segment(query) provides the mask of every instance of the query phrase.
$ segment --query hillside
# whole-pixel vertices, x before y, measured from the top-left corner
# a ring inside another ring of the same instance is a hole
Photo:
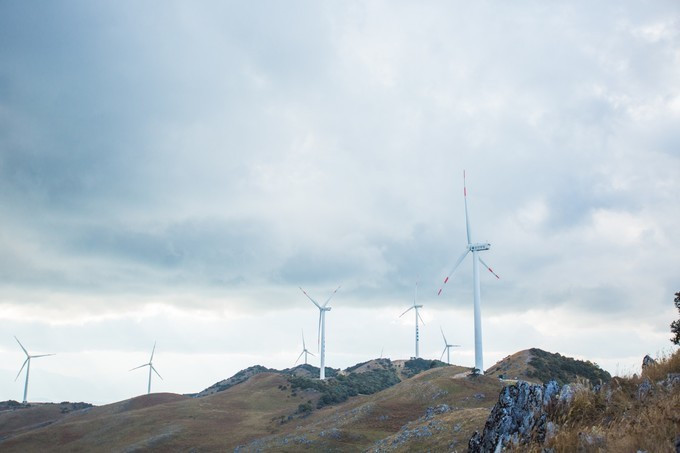
[[[471,376],[469,368],[450,366],[436,360],[402,360],[374,359],[343,370],[334,370],[334,377],[323,381],[309,378],[319,371],[308,364],[280,371],[258,366],[251,367],[194,395],[151,394],[104,406],[79,409],[62,414],[61,409],[33,407],[0,411],[0,450],[9,452],[52,450],[87,451],[132,451],[140,449],[155,451],[250,451],[259,450],[292,451],[308,450],[355,451],[377,448],[381,451],[445,450],[464,449],[472,434],[481,429],[504,384],[497,376],[503,369],[520,377],[537,372],[530,360],[541,354],[530,350],[515,354],[491,367],[488,376]]]
[[[680,350],[671,355],[654,360],[645,356],[640,376],[616,377],[607,382],[590,383],[586,381],[562,385],[554,381],[544,384],[532,384],[520,381],[504,387],[482,430],[475,433],[468,444],[470,453],[480,453],[503,450],[537,452],[607,451],[624,452],[663,452],[680,451]]]
[[[563,356],[558,353],[550,353],[537,348],[520,351],[503,359],[493,366],[486,370],[485,374],[507,380],[521,380],[538,383],[545,383],[554,380],[560,384],[564,384],[585,379],[593,383],[602,382],[607,382],[611,379],[611,375],[592,362],[579,360]]]
[[[446,366],[428,370],[373,395],[363,395],[350,399],[346,403],[314,410],[310,415],[301,420],[293,420],[295,430],[270,436],[244,445],[244,451],[252,451],[260,449],[276,451],[359,451],[374,447],[384,451],[418,451],[430,448],[447,450],[450,445],[465,445],[473,432],[483,425],[502,385],[498,379],[482,376],[471,377],[464,375],[468,369],[455,366]]]

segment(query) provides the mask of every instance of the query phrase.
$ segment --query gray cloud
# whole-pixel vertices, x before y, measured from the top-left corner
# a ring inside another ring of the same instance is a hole
[[[369,3],[324,4],[272,2],[244,5],[166,3],[162,4],[71,2],[70,7],[4,2],[0,8],[0,191],[0,303],[13,321],[28,313],[38,324],[26,324],[25,332],[37,332],[44,317],[88,319],[113,312],[118,320],[102,324],[102,332],[123,331],[134,310],[159,304],[174,310],[204,310],[217,318],[227,312],[259,316],[306,306],[297,285],[323,295],[342,283],[337,310],[363,307],[370,317],[411,302],[415,279],[421,277],[420,296],[429,309],[463,311],[471,307],[471,264],[466,261],[450,281],[442,298],[435,294],[465,244],[462,171],[466,169],[473,240],[493,243],[483,257],[501,276],[501,281],[483,273],[482,290],[485,317],[511,317],[538,311],[571,310],[575,319],[640,319],[647,338],[662,338],[661,309],[677,288],[678,244],[675,235],[680,190],[677,183],[680,101],[677,56],[680,12],[674,2],[541,5]],[[538,324],[522,341],[542,341]],[[266,344],[269,338],[252,337],[249,344]],[[372,338],[356,338],[356,344],[372,344]]]

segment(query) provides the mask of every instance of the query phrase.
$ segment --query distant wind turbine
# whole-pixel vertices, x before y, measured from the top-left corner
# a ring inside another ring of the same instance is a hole
[[[483,361],[482,336],[480,291],[479,270],[479,262],[485,267],[497,278],[499,277],[479,256],[478,252],[485,251],[490,249],[490,243],[473,243],[471,237],[471,232],[470,228],[467,204],[467,195],[465,179],[465,171],[463,175],[464,181],[464,197],[467,239],[468,243],[465,250],[456,263],[451,271],[445,279],[443,285],[439,290],[438,295],[442,293],[444,286],[448,281],[450,277],[465,258],[469,252],[472,252],[473,260],[473,280],[474,302],[474,325],[475,347],[475,367],[480,374],[484,374]]]
[[[401,317],[412,309],[415,310],[415,358],[419,358],[419,319],[424,323],[423,319],[420,315],[418,310],[424,306],[421,303],[420,305],[416,304],[418,286],[418,282],[416,282],[414,300],[413,305],[400,315],[399,317]]]
[[[302,337],[303,349],[301,353],[298,357],[295,363],[296,365],[298,361],[299,361],[303,354],[304,354],[305,358],[305,365],[307,365],[307,364],[308,355],[316,356],[315,355],[307,350],[305,343],[304,335],[304,331],[302,331]]]
[[[155,352],[156,342],[154,342],[154,344],[150,358],[149,362],[134,368],[128,371],[132,371],[143,367],[148,366],[149,368],[148,387],[147,394],[150,394],[151,386],[152,371],[156,373],[157,374],[159,378],[163,379],[161,375],[159,374],[155,368],[152,363],[153,357]]]
[[[14,337],[27,357],[24,362],[15,379],[15,382],[23,370],[26,366],[26,374],[24,390],[23,397],[23,404],[27,404],[27,392],[29,380],[30,367],[31,359],[36,358],[49,356],[56,355],[52,353],[48,354],[30,355],[15,335]]]
[[[301,290],[319,310],[319,321],[318,340],[318,344],[320,351],[320,378],[321,380],[325,379],[325,313],[332,308],[327,306],[333,296],[341,286],[338,286],[329,297],[325,303],[322,306],[313,299],[300,287]]]
[[[453,347],[460,347],[460,345],[450,344],[449,345],[444,335],[443,330],[440,325],[440,329],[444,340],[445,346],[445,347],[440,357],[440,362],[445,352],[447,353],[447,364],[450,364],[450,348]]]

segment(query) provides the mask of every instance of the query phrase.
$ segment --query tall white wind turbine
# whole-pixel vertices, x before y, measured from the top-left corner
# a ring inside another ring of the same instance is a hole
[[[471,237],[471,232],[468,213],[467,202],[467,195],[465,179],[465,171],[463,175],[464,181],[464,197],[467,240],[468,244],[451,271],[445,279],[443,285],[439,290],[438,295],[442,293],[443,288],[457,268],[462,262],[468,253],[472,252],[473,260],[473,283],[474,305],[474,326],[475,348],[475,367],[479,373],[484,374],[483,361],[482,336],[480,291],[479,270],[479,262],[485,267],[497,278],[500,277],[479,257],[479,252],[489,250],[491,245],[488,243],[473,243]]]
[[[157,374],[159,378],[163,379],[162,377],[157,371],[153,365],[152,361],[155,352],[156,342],[154,342],[154,344],[150,358],[149,362],[141,365],[130,370],[128,371],[133,371],[133,370],[148,366],[149,368],[148,385],[147,394],[150,394],[152,374],[152,371],[156,373]]]
[[[440,357],[440,362],[445,352],[447,353],[447,364],[450,364],[450,348],[453,347],[460,347],[460,345],[453,344],[449,344],[446,339],[442,329],[440,325],[440,329],[443,337],[445,347]]]
[[[419,319],[424,323],[423,319],[420,315],[418,310],[424,306],[416,303],[417,298],[418,282],[416,282],[414,300],[413,305],[400,315],[399,317],[401,317],[411,310],[415,310],[415,358],[419,358]]]
[[[30,369],[31,359],[55,355],[52,353],[48,354],[32,355],[28,353],[28,352],[21,343],[15,335],[15,339],[25,354],[26,358],[15,379],[16,381],[25,367],[26,367],[26,374],[24,390],[23,397],[23,404],[27,404],[27,392],[29,380]]]
[[[295,364],[299,361],[303,354],[304,354],[305,358],[305,365],[307,365],[308,361],[308,355],[316,356],[312,353],[306,348],[304,336],[304,331],[302,331],[302,339],[303,349],[296,361]]]
[[[305,292],[305,290],[300,287],[301,290],[319,310],[319,329],[318,331],[320,355],[320,378],[321,380],[325,379],[325,313],[332,308],[327,306],[333,296],[341,286],[338,286],[329,297],[326,302],[322,305],[318,303]]]

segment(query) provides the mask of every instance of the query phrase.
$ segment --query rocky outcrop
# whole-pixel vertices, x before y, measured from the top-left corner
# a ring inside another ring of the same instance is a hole
[[[560,387],[554,380],[542,386],[521,381],[516,384],[505,387],[500,393],[498,403],[494,406],[482,432],[475,432],[468,444],[468,451],[473,453],[482,452],[498,452],[512,445],[516,447],[533,443],[543,444],[547,438],[553,433],[555,427],[548,419],[548,411],[550,407],[560,401]],[[568,400],[570,392],[565,391],[562,399]]]
[[[642,370],[644,370],[649,367],[657,364],[657,363],[651,356],[647,355],[645,355],[642,362]]]

